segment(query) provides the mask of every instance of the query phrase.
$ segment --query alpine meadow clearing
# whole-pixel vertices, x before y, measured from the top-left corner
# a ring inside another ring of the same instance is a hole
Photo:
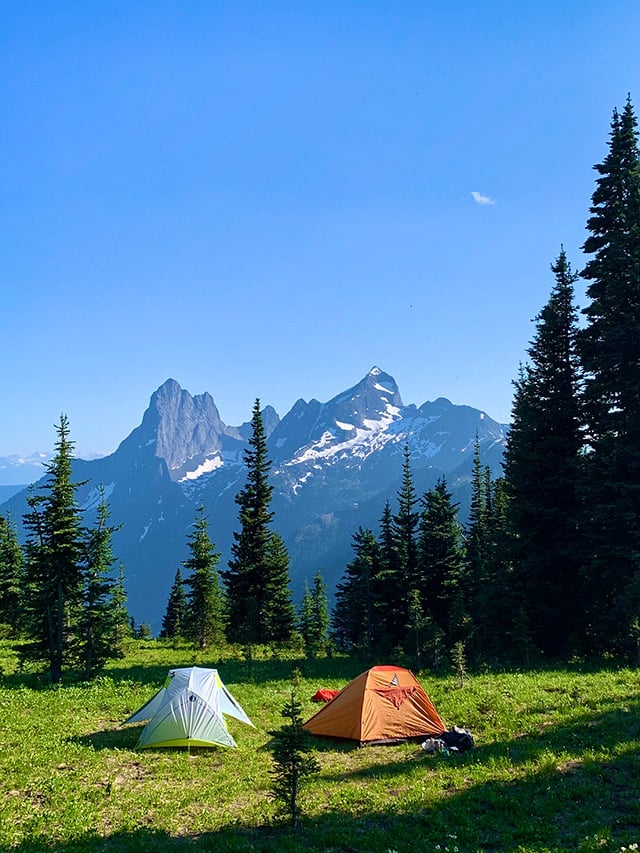
[[[534,670],[473,673],[461,680],[457,674],[416,673],[447,726],[464,725],[475,735],[476,747],[465,754],[426,754],[417,743],[361,747],[353,743],[315,739],[312,745],[321,770],[306,782],[300,800],[304,817],[296,830],[280,818],[270,793],[272,761],[269,732],[282,726],[281,711],[289,693],[294,669],[301,671],[298,692],[306,719],[318,709],[310,698],[319,687],[340,688],[367,666],[344,656],[311,660],[258,657],[249,664],[238,656],[200,652],[151,640],[132,643],[124,659],[110,663],[99,680],[53,687],[37,671],[20,670],[14,646],[0,643],[0,849],[26,851],[132,851],[165,850],[264,851],[520,851],[619,851],[640,849],[640,669],[576,664]],[[224,681],[254,723],[255,730],[231,718],[228,724],[239,748],[137,750],[140,726],[121,723],[163,685],[169,667],[196,665],[217,667]]]

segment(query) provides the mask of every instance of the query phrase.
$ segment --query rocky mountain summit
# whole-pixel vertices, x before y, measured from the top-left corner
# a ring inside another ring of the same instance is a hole
[[[281,420],[270,405],[263,409],[273,485],[274,527],[282,534],[289,551],[294,596],[320,567],[331,591],[351,556],[351,537],[359,525],[377,530],[386,499],[393,505],[401,480],[404,448],[408,445],[417,492],[421,495],[443,475],[466,515],[474,444],[477,435],[483,462],[499,473],[507,428],[473,407],[455,405],[443,398],[417,406],[403,404],[395,379],[375,366],[360,382],[326,402],[298,400]],[[125,566],[130,610],[137,621],[147,621],[158,630],[175,570],[187,556],[186,538],[200,502],[204,503],[209,519],[209,533],[221,554],[220,566],[225,568],[237,523],[235,496],[245,483],[243,454],[251,430],[248,422],[236,427],[224,424],[211,394],[192,395],[171,378],[153,393],[141,422],[110,456],[90,461],[74,460],[74,479],[87,482],[79,492],[79,500],[89,515],[96,506],[99,485],[104,484],[113,522],[123,525],[113,540],[114,552]],[[19,519],[26,508],[24,491],[2,506]]]

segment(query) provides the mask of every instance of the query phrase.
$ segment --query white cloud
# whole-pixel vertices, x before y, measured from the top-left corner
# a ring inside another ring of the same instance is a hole
[[[470,194],[476,203],[480,205],[491,205],[495,204],[495,200],[491,198],[476,191],[472,191]]]

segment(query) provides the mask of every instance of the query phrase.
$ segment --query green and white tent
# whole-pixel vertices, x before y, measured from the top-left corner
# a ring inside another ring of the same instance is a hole
[[[208,746],[220,745],[236,747],[236,743],[229,732],[223,715],[231,716],[253,726],[247,715],[222,682],[217,670],[197,667],[171,669],[163,687],[143,706],[127,719],[125,724],[149,720],[139,737],[138,746],[145,748],[153,747]]]

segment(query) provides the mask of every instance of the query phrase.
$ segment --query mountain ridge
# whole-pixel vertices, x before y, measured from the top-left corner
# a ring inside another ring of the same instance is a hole
[[[270,405],[262,408],[273,487],[274,526],[283,536],[291,558],[292,587],[296,598],[307,580],[320,568],[330,589],[339,580],[350,557],[351,535],[359,525],[376,528],[386,500],[393,501],[399,489],[405,445],[409,448],[416,489],[421,495],[443,475],[466,513],[475,439],[477,435],[484,464],[499,474],[507,428],[476,408],[455,405],[443,397],[420,405],[404,404],[394,377],[375,366],[359,382],[324,402],[299,399],[281,419]],[[107,456],[92,460],[73,460],[73,479],[88,482],[78,490],[78,500],[89,519],[94,511],[99,484],[104,484],[113,520],[123,527],[114,535],[113,552],[124,563],[130,609],[135,620],[149,622],[157,631],[176,569],[187,556],[187,535],[198,505],[203,502],[209,517],[210,536],[221,556],[220,567],[225,569],[237,523],[235,496],[245,483],[244,452],[252,429],[249,422],[234,427],[223,423],[213,397],[207,392],[194,396],[170,378],[153,393],[139,425]],[[25,510],[25,492],[19,492],[1,506],[19,520]]]

